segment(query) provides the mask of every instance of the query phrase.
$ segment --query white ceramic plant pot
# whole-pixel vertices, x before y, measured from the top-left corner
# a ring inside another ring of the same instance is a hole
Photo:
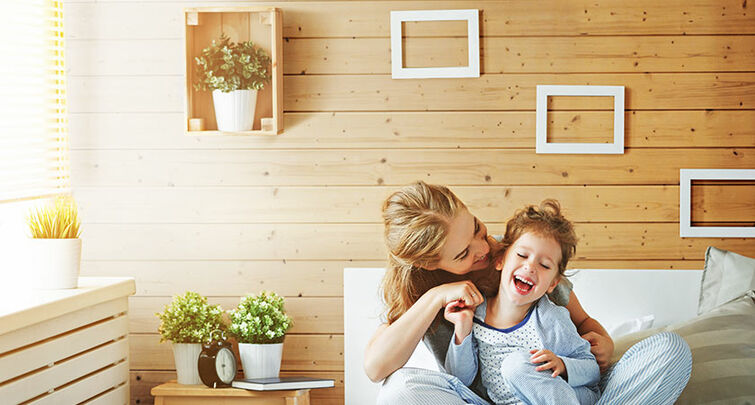
[[[255,344],[239,343],[239,352],[241,359],[244,375],[246,379],[257,378],[274,378],[279,376],[282,354],[283,343],[271,344]]]
[[[177,381],[179,384],[192,385],[203,384],[198,373],[198,360],[202,348],[200,343],[173,343],[172,345],[177,375]]]
[[[30,270],[27,276],[31,287],[39,289],[66,289],[77,288],[81,257],[81,239],[53,239],[31,238],[29,242],[29,258]]]
[[[227,93],[217,90],[212,91],[216,120],[219,131],[235,132],[240,131],[252,131],[256,106],[257,90],[237,90]]]

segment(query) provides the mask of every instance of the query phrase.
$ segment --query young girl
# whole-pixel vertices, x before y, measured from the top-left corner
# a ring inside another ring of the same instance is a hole
[[[466,385],[471,385],[480,366],[482,383],[490,399],[497,404],[535,403],[539,404],[566,403],[594,404],[599,398],[598,382],[600,377],[599,366],[590,351],[590,343],[580,337],[565,308],[554,305],[546,295],[554,290],[563,276],[566,265],[576,248],[576,236],[571,223],[561,215],[559,204],[553,200],[545,200],[539,207],[531,206],[519,211],[508,222],[503,242],[507,250],[495,262],[496,269],[502,272],[498,292],[475,308],[462,301],[456,301],[447,305],[444,314],[445,318],[454,324],[454,335],[450,343],[446,358],[446,370],[457,377]]]

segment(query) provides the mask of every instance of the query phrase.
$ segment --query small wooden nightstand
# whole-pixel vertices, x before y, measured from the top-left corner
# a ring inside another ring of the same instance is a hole
[[[277,391],[255,391],[233,388],[212,389],[203,385],[186,385],[178,384],[174,381],[169,382],[152,388],[151,393],[155,398],[155,405],[205,405],[210,403],[228,405],[278,404],[283,405],[309,405],[309,389]]]

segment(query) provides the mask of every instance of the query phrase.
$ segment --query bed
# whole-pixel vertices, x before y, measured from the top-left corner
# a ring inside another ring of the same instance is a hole
[[[704,270],[691,270],[593,269],[572,271],[570,278],[575,285],[574,290],[587,312],[602,323],[616,341],[615,360],[634,343],[644,337],[661,330],[671,330],[681,334],[690,344],[693,354],[693,376],[678,403],[732,403],[755,404],[755,386],[753,373],[755,369],[755,294],[750,292],[724,306],[701,316],[697,313],[701,300],[701,286],[705,285]],[[363,370],[363,355],[366,344],[378,325],[383,306],[379,291],[384,268],[345,268],[344,273],[345,366],[345,404],[374,404],[379,385],[368,380]],[[706,358],[710,353],[710,340],[704,336],[724,332],[731,334],[723,338],[728,341],[729,352],[734,351],[728,364],[716,364],[720,360]],[[436,362],[424,345],[420,343],[406,366],[438,370]],[[715,382],[716,367],[735,368],[726,382],[734,384],[731,391]],[[749,284],[737,281],[742,291],[749,291],[755,282],[755,277],[749,276]],[[751,261],[743,274],[755,274],[755,260],[738,256]],[[725,331],[719,318],[741,322],[727,327],[733,329]]]

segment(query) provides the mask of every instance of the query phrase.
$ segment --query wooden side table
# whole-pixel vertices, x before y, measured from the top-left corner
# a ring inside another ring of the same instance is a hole
[[[209,403],[221,405],[260,405],[264,404],[287,405],[310,405],[309,389],[272,391],[255,391],[233,388],[221,388],[215,389],[200,385],[187,385],[177,384],[174,380],[152,388],[151,393],[155,398],[155,405],[205,405]]]

